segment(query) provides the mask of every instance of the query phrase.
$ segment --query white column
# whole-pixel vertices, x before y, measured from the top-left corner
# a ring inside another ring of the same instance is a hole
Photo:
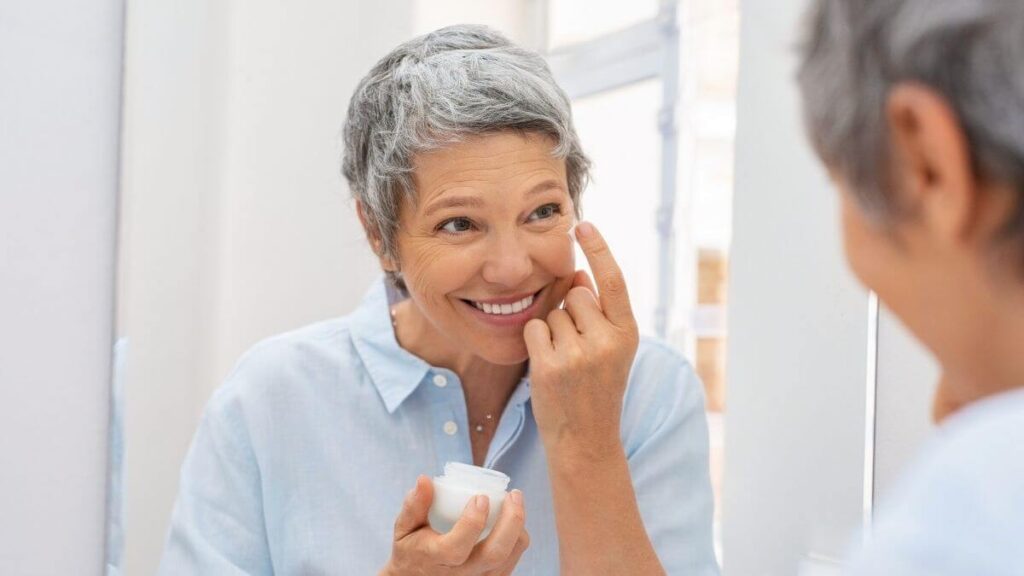
[[[865,406],[867,385],[868,297],[848,273],[841,250],[837,196],[804,138],[795,79],[795,45],[806,1],[796,0],[771,2],[743,1],[736,151],[736,179],[729,301],[729,332],[723,533],[724,570],[728,576],[790,576],[807,557],[830,559],[840,557],[861,522],[864,506]]]
[[[103,573],[108,416],[112,345],[123,22],[123,1],[101,0],[86,3],[56,0],[6,0],[0,4],[0,512],[0,574],[97,576]]]

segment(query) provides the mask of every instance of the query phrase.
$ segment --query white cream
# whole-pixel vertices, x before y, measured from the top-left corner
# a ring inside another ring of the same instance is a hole
[[[480,494],[487,496],[490,503],[486,526],[478,540],[483,540],[490,532],[499,516],[502,505],[507,494],[506,490],[510,481],[509,476],[494,470],[456,462],[447,462],[444,468],[444,475],[433,478],[434,497],[428,516],[431,527],[439,533],[448,533],[460,517],[473,496]]]
[[[489,303],[473,302],[474,306],[487,314],[500,315],[508,315],[518,313],[530,307],[534,300],[534,296],[532,295],[519,301],[508,304],[493,304]]]

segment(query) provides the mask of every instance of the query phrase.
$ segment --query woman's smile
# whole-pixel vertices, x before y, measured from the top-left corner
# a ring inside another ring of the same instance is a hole
[[[543,314],[542,308],[544,301],[542,297],[547,289],[547,286],[535,292],[498,298],[474,299],[458,299],[461,308],[474,320],[488,326],[499,328],[520,328],[533,318],[541,318]]]

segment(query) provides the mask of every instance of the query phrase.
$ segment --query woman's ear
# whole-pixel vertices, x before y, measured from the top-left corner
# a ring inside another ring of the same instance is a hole
[[[944,98],[929,87],[911,83],[898,84],[890,91],[886,105],[892,176],[892,181],[900,200],[938,240],[948,243],[960,243],[976,231],[980,190],[975,181],[966,137],[954,111]]]
[[[383,243],[379,231],[376,226],[370,223],[365,213],[364,205],[361,200],[356,200],[356,209],[358,217],[373,251],[378,258],[383,269],[390,272],[398,272],[397,262],[384,254]]]

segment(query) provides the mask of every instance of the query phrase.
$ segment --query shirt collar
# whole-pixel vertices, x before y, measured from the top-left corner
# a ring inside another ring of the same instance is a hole
[[[401,347],[397,342],[391,322],[387,279],[382,277],[371,286],[360,305],[350,316],[350,329],[354,345],[389,413],[393,413],[418,386],[431,369],[429,364]]]
[[[416,389],[433,368],[426,362],[400,346],[395,336],[390,314],[391,301],[397,298],[386,277],[382,277],[372,284],[359,307],[350,315],[350,330],[355,347],[389,413],[393,413]],[[509,400],[509,405],[521,405],[530,401],[529,365],[527,373],[517,386]]]

